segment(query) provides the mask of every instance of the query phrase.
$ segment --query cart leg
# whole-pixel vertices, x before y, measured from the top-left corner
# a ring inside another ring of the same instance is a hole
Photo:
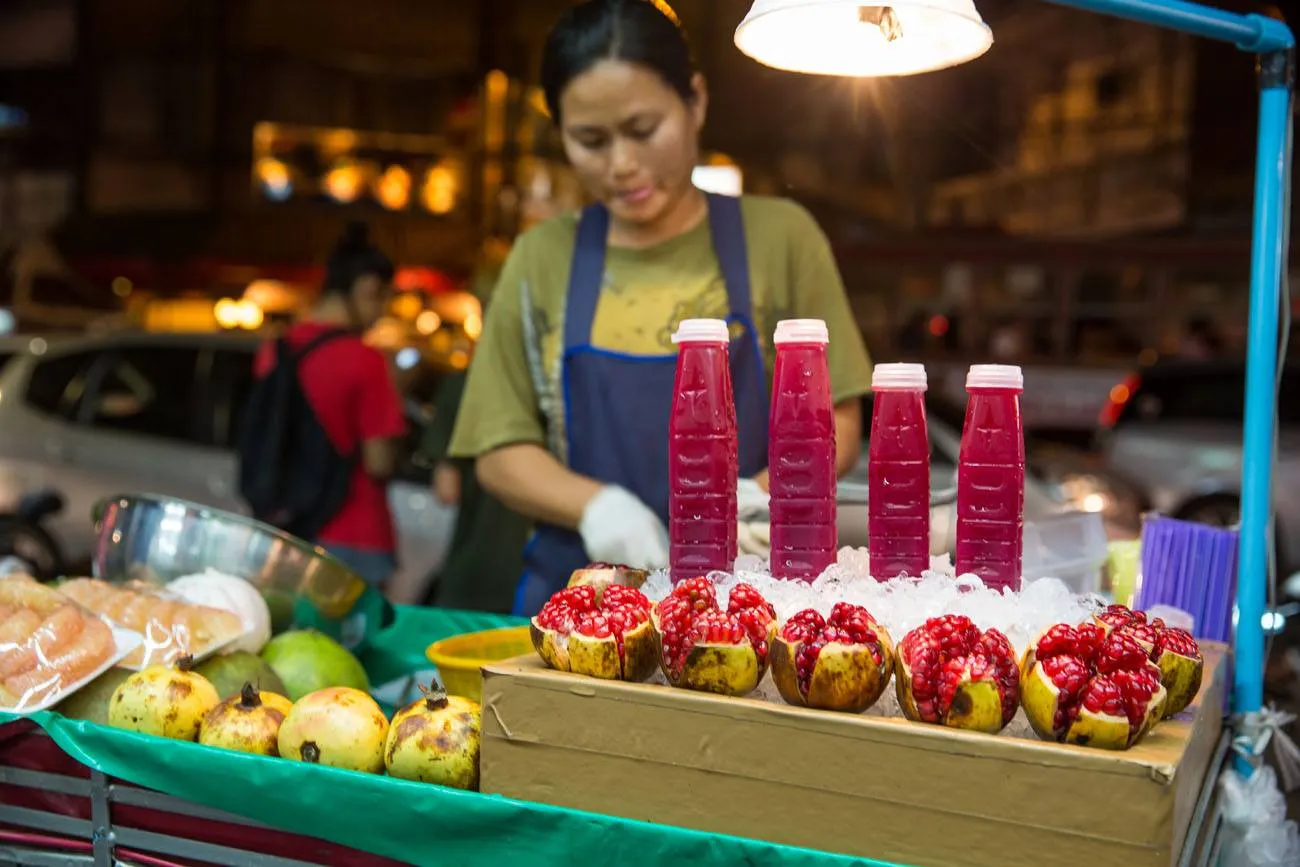
[[[92,848],[95,867],[113,867],[116,863],[108,794],[109,786],[107,777],[99,771],[92,771],[90,781],[92,836]]]
[[[1261,624],[1265,606],[1271,531],[1271,492],[1276,404],[1278,329],[1282,271],[1289,253],[1287,231],[1290,173],[1294,48],[1261,54],[1259,64],[1260,95],[1255,179],[1250,296],[1250,339],[1248,344],[1243,449],[1242,500],[1235,642],[1234,710],[1239,713],[1255,711],[1262,705],[1265,639]],[[1239,769],[1248,774],[1250,768],[1239,765]]]

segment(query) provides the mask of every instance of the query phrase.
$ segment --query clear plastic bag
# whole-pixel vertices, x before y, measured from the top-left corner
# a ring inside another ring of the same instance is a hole
[[[102,615],[115,624],[143,635],[143,643],[120,663],[123,667],[140,669],[154,665],[169,665],[186,656],[198,661],[217,652],[243,637],[247,628],[240,617],[228,611],[190,603],[145,582],[131,582],[119,585],[88,578],[66,580],[60,587],[61,591],[86,608]]]
[[[52,706],[102,673],[140,645],[141,636],[128,630],[116,628],[106,619],[79,605],[60,592],[25,575],[11,573],[0,577],[0,711],[21,714],[33,713]]]
[[[1223,798],[1223,814],[1226,825],[1222,864],[1234,867],[1294,867],[1300,863],[1300,834],[1296,822],[1288,820],[1286,800],[1278,786],[1276,773],[1272,767],[1262,766],[1248,780],[1231,769],[1225,771],[1221,779]]]

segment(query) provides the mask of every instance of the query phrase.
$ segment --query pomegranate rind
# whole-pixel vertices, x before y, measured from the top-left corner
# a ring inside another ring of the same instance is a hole
[[[1160,680],[1166,694],[1165,703],[1161,718],[1170,718],[1184,711],[1194,700],[1202,684],[1204,669],[1204,659],[1197,644],[1194,656],[1185,655],[1165,646],[1158,651],[1155,646],[1135,634],[1134,638],[1148,651],[1152,660],[1160,669]],[[1168,631],[1166,627],[1161,627],[1161,631]]]
[[[748,641],[738,644],[721,644],[702,642],[695,644],[688,653],[680,671],[674,671],[663,652],[662,633],[656,628],[653,633],[655,650],[661,671],[672,686],[733,697],[745,696],[754,691],[767,671],[768,660],[762,658]],[[769,647],[775,635],[775,623],[769,627]]]
[[[571,670],[569,660],[567,641],[557,631],[540,626],[538,620],[535,616],[530,622],[530,638],[536,651],[548,667],[555,670],[567,672]]]
[[[1027,719],[1036,734],[1043,740],[1113,750],[1125,750],[1137,740],[1130,740],[1130,726],[1128,717],[1094,713],[1085,708],[1081,709],[1075,720],[1063,731],[1056,731],[1053,724],[1059,705],[1060,689],[1048,678],[1041,665],[1031,665],[1028,675],[1022,678],[1021,701]]]
[[[1120,606],[1111,606],[1093,619],[1109,632],[1114,629],[1128,633],[1148,651],[1152,660],[1160,668],[1160,679],[1166,695],[1162,718],[1169,718],[1178,714],[1191,705],[1199,691],[1202,684],[1204,669],[1203,655],[1191,635],[1184,630],[1171,629],[1158,619],[1148,622],[1145,614]],[[1172,632],[1180,633],[1193,643],[1195,655],[1185,655],[1166,647],[1157,649],[1143,630],[1137,627],[1154,628],[1156,635]]]
[[[573,571],[566,587],[570,588],[578,586],[593,586],[597,591],[597,602],[603,597],[604,590],[609,586],[618,585],[640,589],[648,578],[648,571],[621,565],[599,563],[590,565]]]
[[[881,626],[875,628],[880,645],[883,663],[877,664],[868,645],[832,642],[825,645],[818,654],[806,694],[799,685],[796,659],[803,642],[788,642],[778,634],[772,640],[770,661],[773,679],[783,699],[791,705],[825,710],[860,713],[873,706],[886,690],[893,672],[894,654],[891,639]]]
[[[1060,706],[1061,690],[1050,678],[1037,658],[1036,651],[1039,641],[1035,639],[1021,659],[1021,706],[1032,729],[1043,740],[1118,751],[1126,750],[1141,741],[1163,716],[1167,703],[1167,694],[1162,685],[1158,685],[1139,727],[1134,731],[1127,717],[1093,712],[1086,707],[1081,707],[1075,719],[1063,729],[1055,728],[1055,717]],[[1106,623],[1097,621],[1104,629]]]
[[[912,685],[913,671],[900,653],[896,658],[894,680],[897,699],[905,717],[912,721],[943,725],[947,727],[997,734],[1005,727],[1001,696],[996,684],[986,680],[971,680],[970,665],[966,665],[964,676],[957,687],[948,711],[933,718],[928,718],[920,712],[913,694]]]
[[[909,720],[992,734],[1000,732],[1014,717],[1014,709],[1019,699],[1020,679],[1013,650],[1005,637],[995,629],[980,633],[965,617],[956,617],[979,636],[968,655],[951,657],[949,661],[963,659],[961,671],[946,709],[935,703],[933,710],[923,710],[914,693],[914,668],[908,654],[919,652],[921,643],[932,640],[929,630],[948,618],[932,618],[906,635],[895,651],[894,684],[900,708]],[[999,660],[1009,682],[1000,686],[996,678],[996,672],[985,668],[984,676],[976,676],[973,663],[978,659],[994,660],[978,652],[990,650],[991,645],[1006,654]],[[1007,690],[1006,701],[1003,697],[1003,688]]]
[[[1166,693],[1165,706],[1161,718],[1170,718],[1180,713],[1192,704],[1202,685],[1204,670],[1204,659],[1200,654],[1193,658],[1165,649],[1156,661],[1160,671],[1160,679]]]
[[[598,638],[574,632],[564,636],[555,630],[543,628],[534,617],[530,625],[530,636],[535,649],[546,664],[552,669],[606,680],[645,681],[653,672],[657,663],[657,653],[651,625],[647,619],[623,635],[624,654],[620,661],[617,643],[613,637]]]

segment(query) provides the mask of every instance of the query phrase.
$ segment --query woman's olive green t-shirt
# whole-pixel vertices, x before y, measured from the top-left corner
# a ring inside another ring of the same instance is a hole
[[[534,227],[517,240],[503,268],[472,363],[450,450],[453,457],[475,457],[507,445],[525,443],[543,444],[562,460],[567,460],[561,373],[565,307],[578,215],[571,212]],[[860,330],[855,323],[828,241],[809,213],[795,202],[778,198],[747,196],[741,200],[749,266],[753,313],[770,383],[774,360],[773,329],[781,319],[810,318],[826,320],[830,336],[828,358],[833,396],[837,403],[863,395],[870,390],[871,366]],[[646,249],[609,248],[590,341],[593,346],[628,354],[669,355],[676,351],[670,339],[681,319],[727,317],[731,311],[707,219],[688,232]]]

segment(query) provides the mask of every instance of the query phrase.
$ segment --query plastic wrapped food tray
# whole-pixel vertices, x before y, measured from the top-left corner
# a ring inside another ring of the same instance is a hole
[[[185,656],[196,662],[208,658],[244,637],[249,627],[240,616],[226,610],[187,602],[179,596],[142,582],[117,585],[95,579],[75,578],[60,585],[60,591],[83,606],[104,616],[117,625],[140,633],[144,637],[141,645],[121,662],[122,667],[138,670],[154,665],[168,665]]]
[[[143,640],[138,633],[119,627],[53,589],[24,576],[0,577],[0,711],[23,715],[31,714],[51,707],[97,677],[139,647]]]

